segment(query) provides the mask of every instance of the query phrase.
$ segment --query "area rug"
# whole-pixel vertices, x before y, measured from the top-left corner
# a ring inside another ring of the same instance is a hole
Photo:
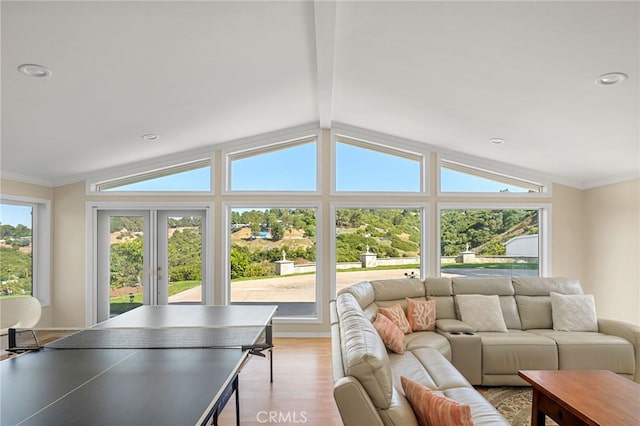
[[[513,426],[530,426],[531,414],[532,391],[530,387],[475,387],[506,419]],[[547,418],[545,425],[556,425],[558,424]]]

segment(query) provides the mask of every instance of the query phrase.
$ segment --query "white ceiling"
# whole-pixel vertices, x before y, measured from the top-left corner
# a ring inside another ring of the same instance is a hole
[[[426,143],[432,148],[442,148],[534,170],[576,187],[589,187],[640,176],[640,2],[435,2],[419,1],[157,2],[141,1],[119,2],[21,2],[1,1],[2,119],[1,169],[4,176],[18,176],[59,184],[99,170],[310,123],[326,128],[337,122]],[[49,66],[54,75],[47,79],[30,78],[16,71],[23,62]],[[622,71],[630,78],[619,86],[603,87],[593,84],[599,74]],[[151,143],[140,140],[143,133],[159,133],[159,141]],[[496,136],[507,141],[498,147],[487,141]]]

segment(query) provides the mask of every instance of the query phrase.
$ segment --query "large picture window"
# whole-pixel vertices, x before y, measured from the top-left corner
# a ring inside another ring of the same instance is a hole
[[[445,276],[485,277],[542,276],[551,273],[548,259],[551,204],[544,203],[550,189],[548,181],[494,162],[453,154],[433,154],[424,144],[344,127],[335,133],[304,128],[229,143],[212,150],[210,159],[168,166],[163,169],[99,183],[100,190],[113,195],[174,188],[169,182],[180,182],[191,197],[207,197],[216,222],[199,221],[182,200],[170,200],[182,192],[156,194],[171,201],[149,219],[148,229],[143,236],[138,228],[118,222],[104,226],[104,252],[112,258],[112,264],[103,263],[103,293],[97,296],[106,316],[114,314],[106,308],[131,308],[137,303],[178,303],[278,305],[277,317],[284,322],[308,324],[323,321],[321,307],[342,288],[361,281],[410,277]],[[119,216],[136,216],[136,209],[149,209],[146,202],[126,204],[125,212],[105,204]],[[139,245],[150,245],[149,266],[135,257]],[[219,193],[197,194],[193,182],[206,183],[205,190],[219,188]],[[145,289],[139,271],[146,271],[154,277]],[[207,247],[222,249],[212,255]],[[5,270],[3,282],[10,279]],[[214,238],[225,240],[214,245]]]
[[[535,277],[540,275],[540,217],[541,209],[517,208],[445,208],[440,210],[440,271],[442,276],[486,277],[515,276]]]
[[[339,290],[358,281],[412,277],[421,277],[421,249],[423,222],[423,208],[335,208],[335,227],[336,289]]]
[[[230,213],[229,300],[231,304],[278,304],[277,316],[282,317],[317,317],[316,254],[317,212],[316,208],[298,207],[252,207],[250,208],[231,208]]]
[[[38,298],[43,305],[49,305],[50,259],[49,255],[50,229],[50,214],[49,201],[4,196],[0,206],[0,297],[10,297],[33,296]]]
[[[0,225],[1,229],[0,250],[0,275],[1,283],[0,296],[32,296],[33,243],[32,232],[33,228],[32,221],[33,207],[29,205],[2,204],[0,206]]]

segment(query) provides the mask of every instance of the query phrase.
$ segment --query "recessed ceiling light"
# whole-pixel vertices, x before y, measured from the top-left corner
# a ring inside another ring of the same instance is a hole
[[[37,78],[47,78],[52,75],[52,71],[49,69],[43,66],[35,64],[23,64],[18,67],[18,71],[26,75]]]
[[[155,141],[159,139],[159,136],[156,134],[144,134],[143,136],[142,134],[142,139],[146,141]]]
[[[493,144],[498,145],[503,144],[505,142],[504,139],[500,138],[492,138],[488,140],[490,141],[489,142]]]
[[[596,85],[605,86],[609,86],[617,84],[624,81],[629,77],[625,74],[620,72],[614,72],[610,73],[604,74],[596,78],[595,83]]]

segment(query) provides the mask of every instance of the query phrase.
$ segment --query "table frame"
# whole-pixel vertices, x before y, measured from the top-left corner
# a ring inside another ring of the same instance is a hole
[[[610,371],[600,370],[524,370],[519,372],[519,376],[532,385],[533,389],[531,422],[532,426],[545,426],[545,415],[562,425],[607,425],[640,424],[640,384],[618,375]]]

